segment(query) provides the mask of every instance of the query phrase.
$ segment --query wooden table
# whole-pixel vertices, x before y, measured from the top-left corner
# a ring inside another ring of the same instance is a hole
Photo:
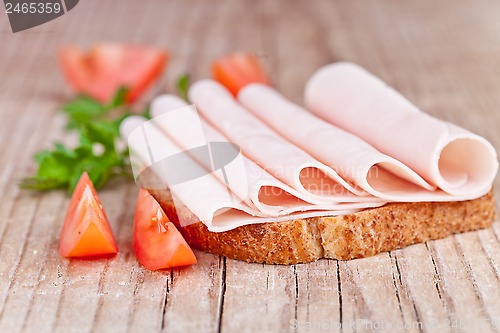
[[[176,78],[187,71],[196,79],[209,76],[209,64],[213,58],[231,50],[250,50],[261,56],[277,87],[293,101],[301,102],[304,82],[319,67],[332,61],[349,60],[361,64],[394,86],[429,113],[454,122],[484,136],[500,148],[500,2],[495,0],[411,1],[388,0],[332,1],[123,1],[82,0],[72,11],[54,21],[28,31],[11,34],[5,14],[0,14],[0,248],[0,332],[155,332],[233,332],[322,331],[328,329],[335,332],[398,331],[405,327],[412,332],[492,332],[500,330],[500,226],[417,245],[366,259],[343,262],[324,260],[309,264],[289,266],[250,264],[197,252],[199,263],[192,267],[159,272],[146,271],[136,262],[131,245],[133,209],[136,195],[135,184],[116,180],[100,192],[121,252],[112,260],[70,261],[58,257],[58,237],[69,198],[63,190],[42,194],[19,190],[16,182],[36,169],[31,157],[34,152],[51,145],[52,140],[70,140],[62,129],[64,121],[57,109],[71,94],[62,79],[55,56],[58,45],[69,43],[88,45],[100,41],[138,42],[163,47],[172,52],[168,72],[145,100],[165,90],[173,91]]]

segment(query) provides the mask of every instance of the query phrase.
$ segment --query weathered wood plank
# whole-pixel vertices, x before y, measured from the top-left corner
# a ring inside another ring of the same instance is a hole
[[[483,301],[478,293],[477,286],[470,273],[470,266],[454,236],[428,244],[429,248],[434,258],[437,271],[440,277],[441,296],[448,312],[451,327],[467,331],[481,326],[481,331],[488,332],[492,331],[486,324],[492,320],[485,311]]]
[[[295,266],[273,266],[258,264],[252,264],[227,259],[225,290],[223,301],[222,331],[263,332],[282,332],[290,330],[290,320],[294,320],[296,304],[295,300],[297,296]]]
[[[401,286],[399,295],[403,311],[405,315],[405,325],[416,330],[426,332],[432,332],[438,330],[445,333],[451,329],[448,323],[448,317],[447,310],[443,301],[440,282],[440,278],[434,264],[434,259],[425,244],[417,244],[392,253],[393,262],[396,267],[396,280]]]
[[[184,332],[202,330],[205,332],[218,332],[220,316],[220,296],[224,286],[225,263],[223,259],[213,255],[197,251],[198,264],[196,266],[173,270],[173,282],[169,288],[166,301],[166,308],[164,309],[162,329],[167,332]]]
[[[345,326],[343,332],[368,332],[374,330],[382,330],[386,331],[390,328],[404,327],[404,321],[402,312],[400,308],[399,293],[394,284],[393,267],[391,263],[391,259],[388,254],[381,254],[371,258],[362,259],[343,262],[339,264],[342,289],[342,305],[343,323]]]
[[[342,293],[342,284],[340,278],[340,271],[339,262],[334,260],[320,260],[312,264],[296,265],[296,285],[298,292],[296,303],[296,314],[290,323],[290,327],[298,332],[310,332],[312,327],[316,330],[327,330],[331,332],[341,332],[341,326],[344,322],[344,293]]]
[[[47,277],[44,273],[45,264],[50,258],[54,256],[53,249],[53,243],[57,238],[58,230],[50,226],[58,216],[58,212],[64,209],[65,204],[60,195],[52,194],[38,198],[35,202],[33,216],[27,221],[30,221],[22,248],[18,253],[21,254],[10,283],[2,311],[0,315],[3,318],[15,318],[18,320],[2,321],[1,331],[13,331],[28,324],[27,319],[30,315],[35,315],[39,318],[40,313],[36,313],[36,309],[34,301],[38,296],[37,291],[39,283]],[[32,202],[32,198],[27,198],[27,200],[19,200],[17,204],[29,207],[28,200]],[[21,228],[24,223],[19,220],[17,221],[12,221],[11,224],[18,223]],[[46,311],[50,312],[52,309],[47,306]],[[44,304],[44,309],[47,305],[48,304]]]

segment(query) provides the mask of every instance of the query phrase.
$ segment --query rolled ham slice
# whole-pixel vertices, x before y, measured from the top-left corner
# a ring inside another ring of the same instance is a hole
[[[234,209],[244,212],[244,216],[265,216],[234,197],[233,193],[227,191],[226,187],[216,180],[213,175],[202,170],[191,172],[203,175],[199,177],[182,182],[172,184],[168,178],[172,177],[160,168],[155,168],[155,163],[184,151],[168,138],[150,121],[138,116],[133,116],[128,118],[122,123],[120,128],[122,137],[128,140],[129,149],[141,159],[146,167],[150,167],[162,181],[164,185],[163,190],[169,188],[177,205],[185,205],[203,222],[208,226],[214,225],[214,216],[222,215],[229,210]],[[191,170],[204,168],[197,161],[188,159],[190,155],[186,155],[184,165]],[[157,188],[162,189],[162,185]]]
[[[262,212],[257,209],[250,207],[240,200],[235,200],[234,194],[229,191],[225,186],[214,177],[214,172],[183,183],[175,184],[169,184],[168,175],[160,169],[155,169],[155,173],[161,178],[159,189],[164,184],[170,188],[176,208],[185,207],[191,211],[202,222],[207,226],[210,231],[219,232],[230,230],[243,225],[258,223],[273,222],[320,216],[332,216],[350,214],[360,210],[360,208],[356,209],[342,206],[342,209],[325,211],[321,210],[321,206],[310,205],[308,212],[294,210],[280,216],[268,216],[267,212]],[[133,116],[126,119],[120,127],[121,137],[128,141],[130,150],[141,160],[145,167],[153,167],[157,161],[184,151],[178,146],[158,128],[154,122],[138,116]],[[198,165],[196,160],[185,161],[192,170],[195,166],[203,169],[204,165]],[[180,215],[181,226],[198,221],[191,219],[183,220]],[[368,207],[380,206],[380,203],[375,204],[371,203]]]
[[[242,107],[235,100],[227,90],[215,81],[203,80],[194,84],[189,91],[190,98],[204,118],[232,142],[238,144],[244,154],[268,172],[299,192],[323,201],[338,202],[358,202],[363,201],[359,196],[367,196],[367,193],[349,183],[342,178],[331,168],[316,160],[309,154],[286,140]]]
[[[339,64],[320,70],[310,81],[306,90],[307,105],[313,113],[290,102],[270,87],[252,84],[240,92],[239,103],[220,84],[207,80],[198,82],[191,87],[189,95],[196,107],[172,95],[160,96],[152,102],[151,111],[154,118],[148,121],[140,117],[130,117],[121,124],[121,136],[128,140],[132,155],[138,157],[139,170],[152,169],[160,178],[159,187],[169,187],[176,206],[188,209],[212,231],[225,231],[248,224],[285,221],[302,218],[351,214],[365,208],[378,207],[389,201],[450,201],[474,199],[489,192],[498,167],[495,150],[486,140],[459,127],[433,118],[420,111],[400,95],[363,70],[351,64]],[[208,155],[194,153],[201,147],[212,147],[212,143],[236,144],[237,155],[219,166],[213,150],[208,149]],[[184,159],[177,169],[165,172],[158,161],[181,154]],[[179,181],[170,177],[178,172],[186,180]],[[185,168],[198,176],[185,178]],[[189,219],[180,223],[191,223],[197,220]]]
[[[498,169],[498,165],[496,151],[487,140],[460,127],[432,117],[420,110],[400,94],[379,79],[357,65],[349,63],[336,63],[318,70],[308,81],[305,92],[305,102],[308,109],[323,119],[359,137],[383,153],[403,163],[419,174],[429,183],[439,188],[457,200],[473,199],[482,196],[490,190]]]
[[[245,201],[249,206],[268,216],[281,216],[303,211],[318,210],[325,210],[329,211],[377,207],[383,205],[384,201],[377,198],[367,198],[361,202],[347,203],[327,203],[317,200],[294,189],[277,179],[243,155],[243,159],[246,178],[241,177],[230,179],[228,186],[232,192],[241,193],[241,188],[245,187],[251,202]],[[191,112],[194,108],[175,95],[163,95],[154,99],[151,105],[151,114],[156,125],[161,130],[180,147],[186,150],[208,142],[225,142],[229,140],[211,126],[201,117],[194,119]],[[215,172],[214,176],[224,183],[224,178],[220,172]],[[184,120],[189,119],[191,116],[191,120],[188,125]],[[183,127],[178,125],[184,123]]]
[[[386,200],[403,202],[420,201],[453,200],[450,195],[438,191],[415,172],[399,161],[382,153],[358,137],[339,128],[319,118],[313,114],[286,99],[271,87],[260,84],[252,84],[242,89],[237,97],[244,107],[254,114],[288,140],[300,147],[322,162],[331,167],[344,177],[351,180],[370,194]]]

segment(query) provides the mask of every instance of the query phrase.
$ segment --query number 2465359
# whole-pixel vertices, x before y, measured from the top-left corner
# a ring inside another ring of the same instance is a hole
[[[6,14],[17,13],[21,13],[26,14],[30,13],[33,14],[37,13],[41,14],[44,13],[49,14],[54,13],[58,14],[61,10],[61,6],[60,3],[44,3],[36,2],[26,3],[28,2],[14,4],[8,2],[4,5],[6,5]]]

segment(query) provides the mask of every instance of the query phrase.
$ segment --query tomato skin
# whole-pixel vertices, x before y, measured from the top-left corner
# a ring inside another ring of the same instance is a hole
[[[233,53],[217,59],[212,65],[212,74],[215,80],[219,81],[223,85],[236,97],[238,93],[244,86],[253,83],[271,84],[266,73],[255,55],[250,53]]]
[[[76,46],[67,46],[59,49],[59,59],[62,70],[68,82],[75,91],[86,94],[103,103],[109,102],[119,87],[126,86],[129,90],[127,97],[127,102],[133,102],[160,76],[168,59],[168,54],[161,50],[150,47],[135,45],[124,45],[108,43],[94,45],[87,53]]]
[[[150,270],[157,270],[180,266],[192,265],[197,262],[195,255],[185,240],[175,226],[168,218],[156,200],[146,190],[142,189],[139,191],[134,218],[134,251],[139,262],[146,268]]]
[[[61,232],[59,246],[59,252],[62,257],[88,257],[110,255],[116,254],[118,250],[112,231],[96,191],[87,173],[84,172],[78,182],[73,193],[63,225]]]

